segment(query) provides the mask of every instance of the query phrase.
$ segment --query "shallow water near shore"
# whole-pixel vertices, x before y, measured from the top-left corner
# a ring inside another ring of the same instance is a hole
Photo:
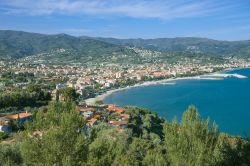
[[[198,108],[199,112],[203,118],[209,117],[213,121],[214,119],[219,126],[220,131],[226,132],[235,135],[250,136],[250,69],[242,69],[240,70],[228,71],[227,74],[236,74],[234,73],[249,77],[247,78],[242,78],[228,77],[221,80],[220,79],[216,80],[194,79],[171,81],[175,84],[161,84],[137,87],[113,93],[105,98],[104,103],[113,103],[121,106],[128,105],[133,105],[145,107],[157,113],[161,116],[169,120],[173,119],[175,116],[180,120],[183,112],[186,110],[189,105],[194,105]]]

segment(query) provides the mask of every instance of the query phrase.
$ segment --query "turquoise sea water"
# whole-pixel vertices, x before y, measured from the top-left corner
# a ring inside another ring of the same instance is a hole
[[[182,80],[172,81],[176,84],[170,85],[154,85],[145,87],[137,87],[126,90],[116,92],[104,99],[104,103],[113,103],[121,106],[130,105],[142,106],[156,112],[161,116],[170,120],[174,118],[175,116],[180,120],[183,113],[189,105],[195,105],[198,109],[203,119],[204,118],[210,117],[211,120],[215,120],[219,127],[220,131],[226,132],[235,135],[250,136],[250,69],[243,69],[227,72],[230,73],[236,73],[249,77],[245,79],[233,78],[227,78],[223,80]]]

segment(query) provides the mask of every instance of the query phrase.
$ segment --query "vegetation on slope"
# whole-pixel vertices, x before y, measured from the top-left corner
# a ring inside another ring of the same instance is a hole
[[[77,114],[73,103],[69,103],[51,102],[47,111],[48,112],[38,111],[32,123],[26,124],[26,130],[20,134],[18,143],[10,145],[0,144],[0,160],[2,165],[102,165],[104,166],[109,165],[247,165],[250,161],[250,140],[229,136],[219,132],[215,124],[211,126],[209,120],[202,120],[195,107],[190,107],[183,115],[182,121],[178,124],[176,121],[170,122],[165,121],[157,116],[158,115],[145,109],[136,107],[128,107],[128,112],[132,117],[129,122],[129,127],[125,129],[110,126],[104,123],[98,125],[88,129],[85,121]]]
[[[0,57],[9,56],[15,58],[20,58],[33,55],[44,53],[50,53],[54,51],[65,55],[63,56],[72,56],[71,58],[79,59],[82,57],[86,58],[90,56],[93,58],[101,56],[130,53],[130,50],[123,47],[92,39],[83,39],[71,36],[65,34],[51,35],[47,35],[17,31],[0,31]]]
[[[104,38],[94,38],[105,42],[106,42],[114,44],[121,45],[145,48],[160,51],[169,52],[178,52],[201,53],[209,55],[218,56],[224,56],[228,57],[230,56],[245,57],[249,57],[250,55],[250,40],[240,41],[221,41],[204,38],[186,37],[182,37],[178,38],[168,38],[146,39],[126,39]]]
[[[103,38],[79,37],[75,37],[64,34],[52,35],[47,35],[15,31],[6,31],[2,30],[0,33],[0,58],[8,57],[13,58],[23,58],[28,57],[35,61],[39,60],[44,62],[63,63],[102,63],[106,62],[111,63],[154,63],[162,62],[166,60],[170,62],[180,60],[183,58],[195,58],[201,61],[208,62],[216,62],[221,60],[226,57],[250,58],[250,41],[220,41],[203,38],[170,38],[148,39],[125,39]]]

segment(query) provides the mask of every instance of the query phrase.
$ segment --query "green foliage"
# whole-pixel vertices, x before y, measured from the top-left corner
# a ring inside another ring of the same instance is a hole
[[[127,133],[123,132],[118,132],[116,128],[112,129],[106,129],[99,132],[97,136],[94,140],[89,146],[89,152],[88,161],[89,165],[103,166],[110,165],[119,165],[119,160],[123,155],[125,150],[128,143],[127,141],[129,136]]]
[[[67,103],[68,102],[76,101],[79,96],[76,92],[77,91],[73,88],[68,87],[64,89],[63,92],[64,99]]]
[[[200,53],[204,53],[213,57],[214,56],[235,56],[248,57],[249,55],[249,47],[248,47],[250,42],[249,40],[243,41],[221,41],[204,38],[186,37],[182,37],[178,38],[169,38],[147,39],[126,39],[104,38],[97,38],[98,40],[106,42],[113,44],[143,48],[165,52],[178,52],[183,53],[183,52],[187,54],[190,53],[194,55],[194,53],[198,52]],[[193,48],[187,49],[191,46],[193,46]]]
[[[81,97],[85,99],[88,98],[95,97],[97,90],[92,87],[86,87],[86,88],[82,90],[82,96]]]
[[[142,162],[142,165],[149,166],[165,166],[169,165],[169,163],[166,157],[165,157],[166,155],[159,153],[161,152],[155,151],[157,152],[153,151],[149,151],[149,153],[148,151]]]
[[[129,79],[131,78],[126,79],[122,78],[123,79],[117,79],[114,85],[114,87],[120,88],[121,87],[131,86],[136,84],[137,82],[138,84],[138,81],[134,79]]]
[[[163,135],[162,131],[163,127],[164,120],[158,117],[156,113],[152,113],[152,112],[144,108],[134,107],[127,107],[128,110],[127,113],[130,114],[131,118],[129,121],[129,127],[133,129],[133,133],[137,136],[142,136],[144,132],[145,133],[154,133],[162,137]]]
[[[103,100],[98,100],[94,103],[97,105],[99,105],[104,104]]]
[[[87,158],[88,149],[87,145],[87,141],[83,133],[84,123],[83,119],[76,113],[75,109],[75,105],[70,103],[58,103],[50,103],[47,114],[42,113],[38,113],[33,123],[27,126],[27,136],[25,141],[22,146],[22,155],[24,162],[28,165],[54,165],[55,163],[58,165],[81,165],[85,163]],[[42,135],[34,135],[34,131],[38,131],[42,133]]]
[[[22,157],[21,157],[19,145],[15,144],[14,145],[10,145],[0,144],[0,165],[7,165],[5,166],[10,165],[12,166],[17,165],[21,165],[22,161]]]
[[[29,56],[35,60],[42,60],[45,64],[46,62],[53,63],[89,63],[87,62],[96,63],[102,63],[106,62],[111,63],[130,64],[154,63],[157,61],[172,63],[176,62],[184,57],[191,60],[198,59],[202,63],[221,63],[225,61],[225,57],[230,57],[249,58],[249,45],[250,41],[220,41],[203,38],[177,38],[169,39],[171,38],[151,39],[124,39],[102,38],[79,37],[75,37],[64,34],[54,35],[45,35],[32,33],[13,31],[8,31],[2,30],[0,33],[0,58],[3,57],[21,58]],[[135,47],[145,52],[152,52],[147,56],[145,56],[128,47]],[[27,81],[26,77],[20,77],[19,82]],[[129,85],[133,80],[127,80]]]
[[[179,125],[175,120],[171,123],[166,123],[164,127],[165,138],[165,142],[167,150],[171,165],[212,165],[216,163],[215,153],[218,143],[219,134],[215,123],[211,128],[209,118],[205,121],[201,119],[195,107],[191,106],[183,115],[181,123]]]
[[[49,92],[42,91],[40,87],[33,85],[31,85],[31,84],[27,86],[27,90],[17,90],[9,94],[9,93],[0,94],[0,109],[11,107],[17,107],[22,108],[28,106],[34,107],[37,106],[46,105],[51,98],[51,96]]]
[[[8,138],[9,135],[8,134],[4,132],[0,132],[0,141],[5,139]]]
[[[19,73],[15,73],[11,71],[4,71],[6,72],[1,72],[1,74],[0,81],[4,83],[6,84],[4,85],[11,85],[15,83],[20,83],[31,81],[34,79],[34,75],[35,74],[26,72],[22,73],[21,72]]]
[[[36,113],[32,122],[26,123],[25,128],[20,138],[16,140],[21,145],[14,143],[10,146],[0,144],[0,165],[84,165],[98,165],[144,166],[193,165],[233,165],[246,166],[250,160],[250,140],[234,137],[219,133],[215,124],[211,125],[209,120],[202,120],[195,107],[190,107],[183,115],[182,121],[179,124],[176,120],[168,123],[147,109],[135,107],[126,107],[126,113],[130,115],[129,128],[112,127],[108,124],[104,122],[92,127],[87,127],[86,123],[83,118],[78,115],[75,104],[71,102],[51,102],[47,109],[41,109]]]
[[[40,86],[32,84],[28,84],[30,85],[27,85],[26,90],[31,93],[33,92],[40,93],[43,91],[41,90]]]
[[[67,62],[71,61],[80,62],[78,61],[86,62],[96,57],[113,55],[114,54],[125,54],[131,52],[130,50],[123,47],[111,44],[96,40],[88,38],[80,38],[67,35],[63,34],[55,35],[46,35],[31,33],[12,31],[0,31],[0,55],[4,57],[8,55],[15,58],[20,58],[37,54],[42,53],[46,53],[51,54],[54,56],[49,58],[52,60],[53,59],[58,62],[62,61]],[[65,51],[60,51],[60,49]]]
[[[237,140],[235,141],[234,139],[233,143],[226,142],[224,147],[223,150],[223,161],[219,164],[221,165],[230,166],[234,166],[236,165],[241,166],[245,166],[249,165],[250,161],[250,139],[244,139],[236,138]]]
[[[135,162],[133,165],[157,165],[167,165],[167,158],[160,142],[155,142],[151,139],[143,138],[138,138],[134,137],[132,142],[129,146],[126,154],[127,158],[132,159],[132,161],[136,161]]]
[[[95,89],[101,89],[102,88],[102,84],[96,83],[95,85]]]

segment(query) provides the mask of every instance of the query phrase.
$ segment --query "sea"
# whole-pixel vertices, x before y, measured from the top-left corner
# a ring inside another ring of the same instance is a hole
[[[160,116],[169,120],[171,120],[176,117],[180,121],[183,113],[191,104],[197,107],[200,114],[203,119],[210,118],[211,122],[215,121],[219,127],[219,131],[228,133],[228,134],[246,137],[250,137],[250,69],[239,69],[237,70],[224,71],[223,74],[238,74],[248,77],[246,78],[240,78],[231,76],[220,79],[197,79],[175,80],[169,83],[135,87],[116,92],[108,96],[104,100],[105,103],[112,103],[121,106],[125,106],[129,105],[145,107],[155,112]]]

